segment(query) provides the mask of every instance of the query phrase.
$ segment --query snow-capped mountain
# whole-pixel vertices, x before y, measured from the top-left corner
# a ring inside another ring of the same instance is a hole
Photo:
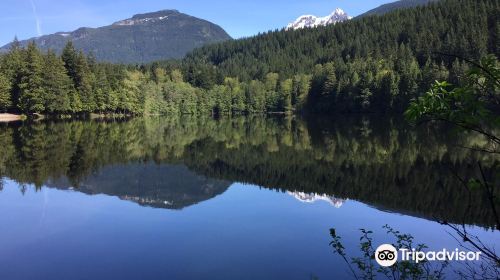
[[[303,28],[311,28],[320,26],[324,26],[341,22],[352,19],[352,17],[350,16],[341,9],[337,8],[336,10],[329,15],[325,17],[317,17],[313,15],[304,15],[300,17],[294,22],[287,25],[287,30],[292,29],[296,30]]]

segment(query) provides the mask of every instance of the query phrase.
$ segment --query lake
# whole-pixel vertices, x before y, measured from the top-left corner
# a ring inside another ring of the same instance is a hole
[[[468,178],[474,175],[476,162],[481,160],[488,176],[494,173],[499,157],[462,148],[484,141],[477,136],[439,127],[410,127],[403,120],[371,116],[331,119],[242,117],[216,120],[204,118],[138,118],[127,120],[102,120],[0,124],[0,174],[1,180],[0,205],[0,279],[349,279],[351,275],[345,263],[330,246],[332,227],[341,236],[347,252],[354,256],[359,254],[360,229],[372,230],[376,245],[395,241],[382,226],[386,224],[404,233],[412,233],[417,243],[425,243],[431,250],[454,249],[459,246],[447,227],[435,221],[440,220],[466,224],[468,231],[496,249],[500,249],[500,235],[492,229],[494,217],[481,190],[466,191],[454,174]]]

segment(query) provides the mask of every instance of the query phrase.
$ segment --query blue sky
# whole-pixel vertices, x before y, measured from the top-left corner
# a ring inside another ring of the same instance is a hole
[[[254,35],[261,32],[282,27],[302,14],[314,14],[320,16],[325,16],[338,7],[344,9],[348,14],[355,16],[382,4],[394,1],[388,0],[251,0],[247,1],[227,0],[85,0],[2,0],[0,12],[0,46],[8,43],[17,35],[19,39],[27,39],[42,34],[49,34],[61,31],[72,31],[80,27],[97,27],[110,24],[118,20],[128,18],[134,14],[167,9],[177,9],[185,13],[211,21],[223,27],[232,37],[237,38]]]

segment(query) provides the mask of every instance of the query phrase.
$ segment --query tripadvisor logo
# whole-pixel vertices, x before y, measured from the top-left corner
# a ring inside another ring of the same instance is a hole
[[[394,246],[387,244],[383,244],[376,249],[375,258],[378,264],[384,267],[389,267],[394,265],[398,260],[405,261],[412,261],[416,263],[424,261],[480,261],[481,252],[470,252],[460,251],[456,248],[453,252],[446,249],[439,251],[431,251],[427,252],[417,251],[414,249],[401,249],[398,251]]]
[[[398,253],[397,249],[393,246],[388,244],[385,244],[378,247],[375,253],[375,258],[378,264],[384,267],[388,267],[392,266],[397,262],[398,258]]]

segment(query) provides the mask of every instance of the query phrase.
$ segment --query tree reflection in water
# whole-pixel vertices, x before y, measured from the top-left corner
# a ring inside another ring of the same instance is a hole
[[[95,121],[47,122],[4,125],[0,127],[0,175],[17,181],[20,185],[33,184],[37,187],[73,188],[88,193],[105,193],[154,207],[182,208],[215,196],[225,191],[232,182],[241,182],[292,193],[306,200],[312,197],[335,197],[337,204],[343,199],[358,200],[384,210],[431,218],[461,221],[466,211],[465,199],[467,194],[448,170],[454,169],[466,178],[474,172],[470,167],[479,159],[484,163],[489,179],[494,180],[492,167],[499,161],[497,157],[459,148],[463,146],[480,145],[484,140],[477,136],[457,134],[442,127],[435,127],[441,133],[432,133],[431,129],[417,130],[391,118],[352,118],[310,121],[298,118],[243,117],[217,120],[191,117],[178,118],[141,118],[119,121]],[[466,223],[490,227],[494,220],[480,191],[471,191],[473,204]]]

